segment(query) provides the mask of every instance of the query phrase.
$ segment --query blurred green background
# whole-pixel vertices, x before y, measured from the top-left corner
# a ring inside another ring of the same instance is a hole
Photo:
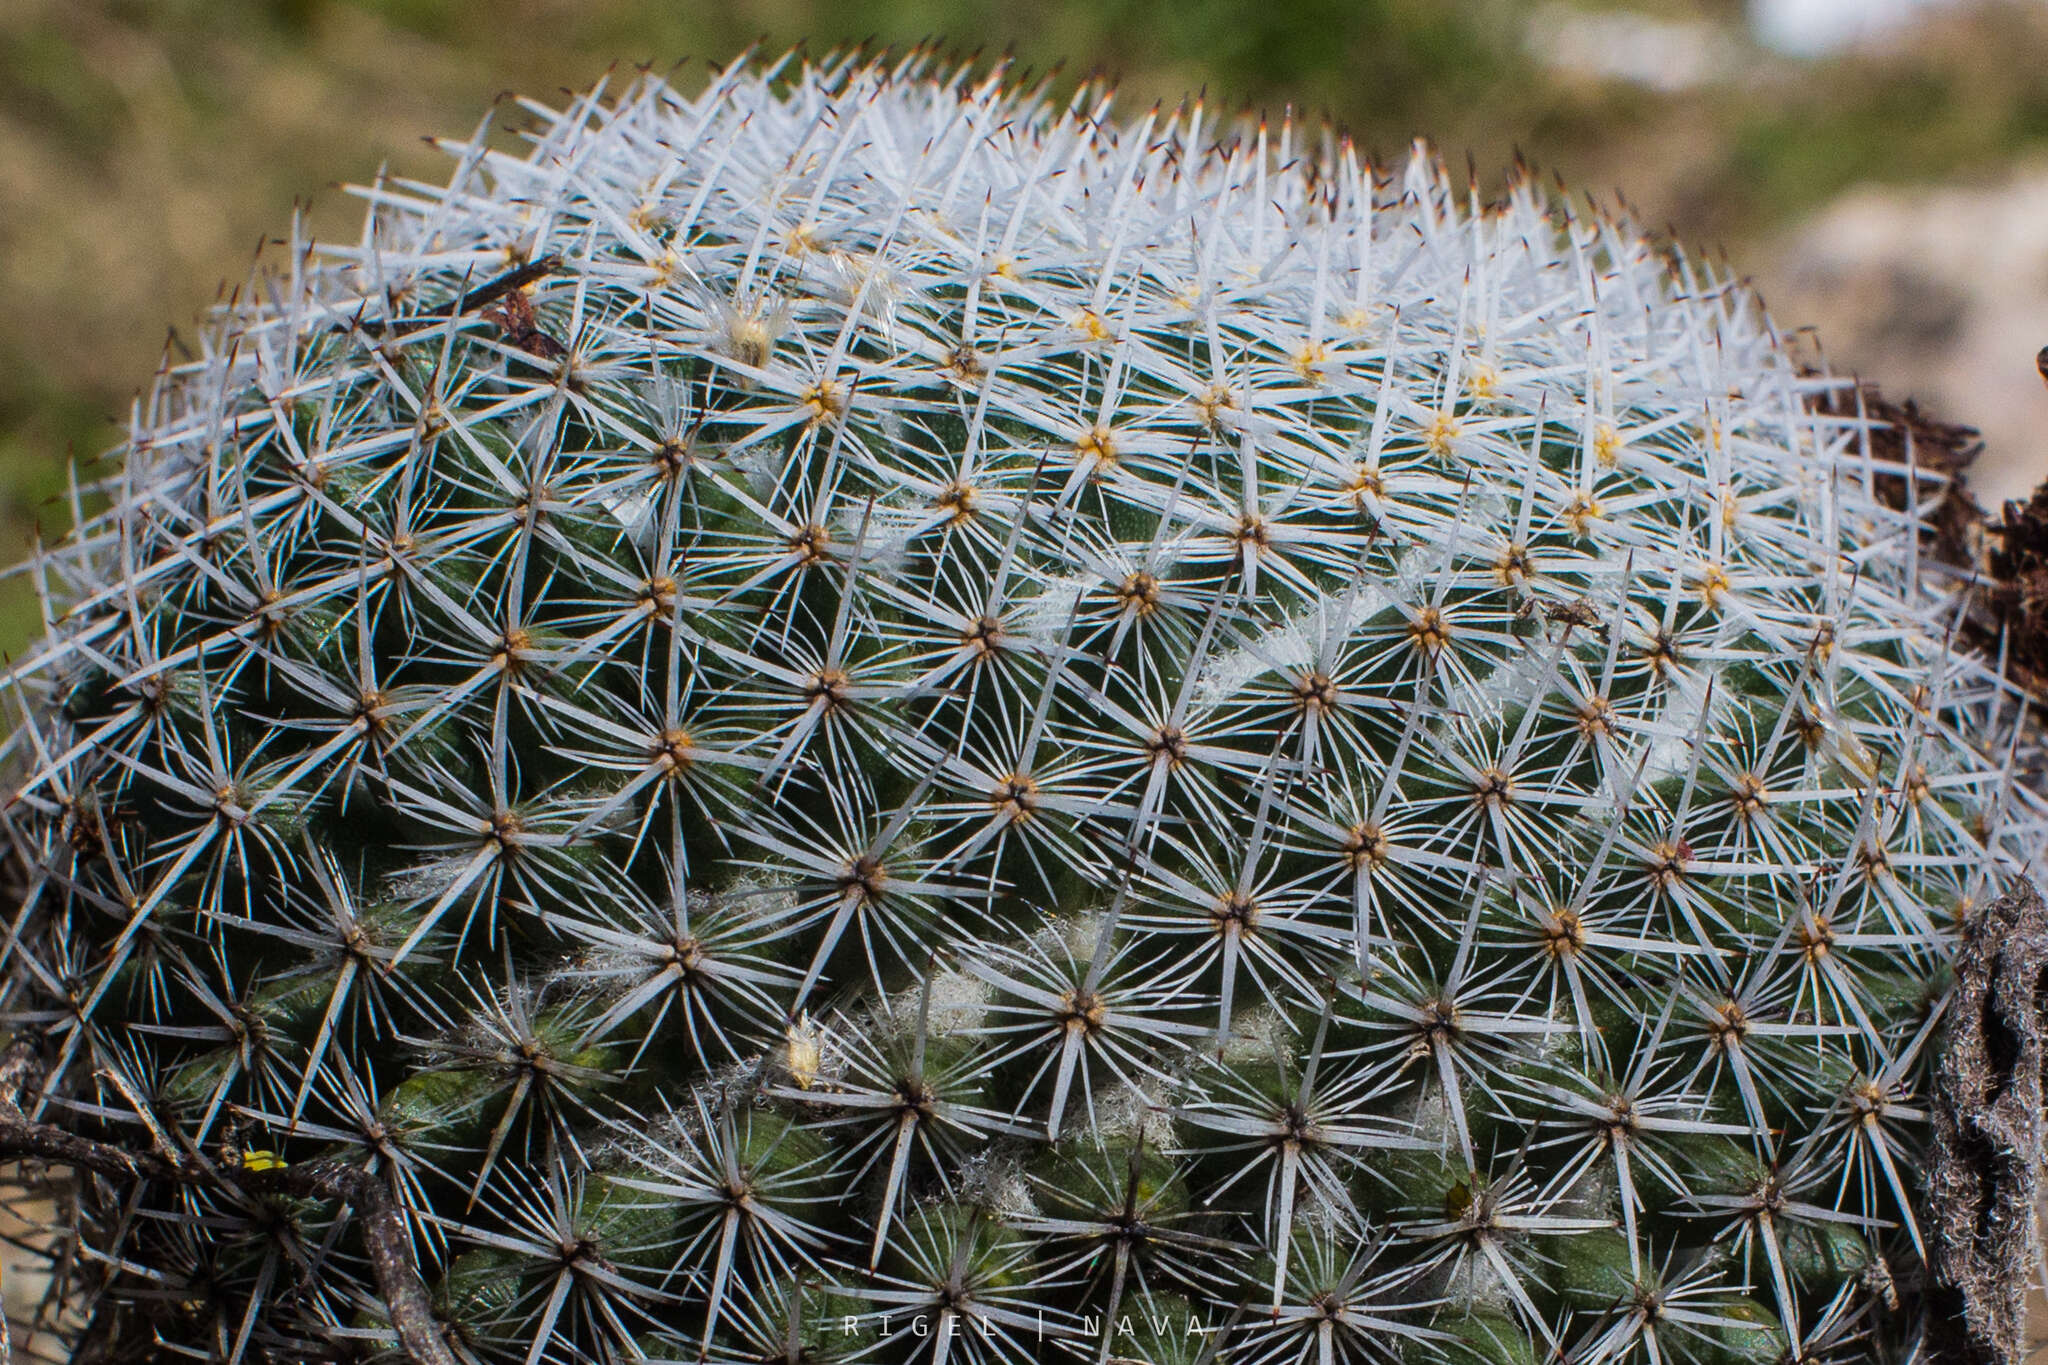
[[[187,336],[223,280],[241,281],[266,234],[281,233],[302,200],[317,236],[352,236],[360,207],[336,186],[379,172],[439,177],[444,160],[420,135],[464,132],[508,89],[554,101],[619,65],[689,63],[677,78],[687,86],[750,43],[912,42],[929,36],[1080,77],[1099,68],[1120,78],[1127,110],[1203,87],[1230,103],[1327,115],[1391,158],[1421,134],[1491,182],[1516,153],[1610,204],[1621,193],[1643,219],[1756,275],[1784,325],[1840,319],[1835,362],[1871,366],[1894,392],[1934,391],[1951,407],[1957,381],[1921,379],[1956,361],[1980,294],[2008,320],[1987,364],[2007,386],[1992,402],[2013,488],[2048,472],[2046,411],[2028,415],[2033,350],[2048,339],[2048,304],[2031,344],[2013,301],[2048,292],[2048,5],[2032,0],[1914,7],[1905,0],[1583,0],[1541,4],[1494,0],[661,0],[0,0],[0,560],[19,560],[36,531],[62,533],[64,461],[105,451],[175,328]],[[19,575],[0,585],[0,649],[17,653],[36,626],[34,599]],[[1997,214],[2005,253],[1973,252],[1970,235]],[[1955,222],[1929,227],[1930,204]]]

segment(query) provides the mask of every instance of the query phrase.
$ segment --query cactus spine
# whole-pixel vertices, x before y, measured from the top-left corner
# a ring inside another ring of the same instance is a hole
[[[729,68],[693,97],[649,75],[534,115],[524,157],[458,141],[448,185],[378,184],[360,244],[292,250],[138,406],[118,472],[78,494],[78,532],[37,561],[49,637],[14,673],[6,1010],[40,1075],[22,1118],[232,1174],[66,1185],[46,1324],[112,1358],[359,1359],[385,1349],[486,1360],[1273,1361],[1878,1359],[1912,1351],[1924,1092],[1955,916],[2023,870],[2043,837],[2041,802],[2010,779],[2022,708],[1988,665],[1948,646],[1955,605],[1916,563],[1916,471],[1872,458],[1867,425],[1827,413],[1744,287],[1602,215],[1557,212],[1525,181],[1484,205],[1419,152],[1391,181],[1314,129],[1218,124],[1199,106],[1118,125],[1094,86],[1060,106],[967,68],[848,57]],[[386,1190],[439,1326],[406,1328],[357,1217],[330,1192],[253,1193],[235,1170],[343,1167]]]

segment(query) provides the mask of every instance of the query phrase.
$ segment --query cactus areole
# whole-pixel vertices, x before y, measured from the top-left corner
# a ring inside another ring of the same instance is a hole
[[[848,57],[728,68],[695,96],[644,75],[534,115],[519,151],[456,141],[448,184],[379,183],[358,243],[294,244],[138,402],[115,472],[77,493],[77,531],[33,562],[50,626],[10,675],[1,1133],[54,1273],[31,1332],[80,1359],[882,1362],[1854,1361],[1910,1358],[1930,1330],[1929,1116],[1960,920],[2015,888],[2043,839],[2043,804],[2012,778],[2026,707],[1993,664],[1950,646],[1959,603],[1919,550],[1937,479],[1872,455],[1869,423],[1824,404],[1742,284],[1518,181],[1487,204],[1424,155],[1380,171],[1325,131],[1218,121],[1198,106],[1114,122],[1098,88],[1059,104],[968,68]]]

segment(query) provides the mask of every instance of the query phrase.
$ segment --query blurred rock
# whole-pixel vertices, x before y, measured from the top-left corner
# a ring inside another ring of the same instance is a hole
[[[50,1238],[34,1220],[48,1216],[50,1209],[41,1203],[31,1203],[25,1208],[0,1206],[0,1307],[7,1316],[9,1352],[0,1352],[0,1365],[53,1359],[46,1353],[57,1348],[57,1337],[34,1330],[32,1325],[50,1282],[49,1262],[37,1250],[51,1246]],[[17,1167],[0,1167],[0,1183],[11,1198],[20,1198]]]
[[[1939,416],[1977,426],[1985,437],[1985,451],[1970,470],[1970,483],[1985,506],[2024,496],[2048,475],[2048,392],[2036,367],[2036,355],[2048,341],[2048,165],[2035,164],[1991,185],[1854,190],[1781,237],[1761,273],[1772,314],[1782,328],[1815,326],[1831,367],[1875,381],[1893,399],[1916,398]]]
[[[1811,57],[1850,46],[1894,38],[1909,30],[1914,20],[1925,12],[1955,0],[1750,0],[1751,23],[1760,41],[1789,54]]]
[[[1524,39],[1529,54],[1554,74],[1584,80],[1615,80],[1663,92],[1687,90],[1734,75],[1742,59],[1742,49],[1723,25],[1704,20],[1664,19],[1631,10],[1586,10],[1558,0],[1535,9],[1528,22]]]

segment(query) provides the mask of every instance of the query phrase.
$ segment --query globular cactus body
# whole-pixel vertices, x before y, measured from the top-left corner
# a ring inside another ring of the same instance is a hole
[[[693,98],[650,76],[539,117],[524,157],[461,142],[449,185],[379,184],[360,245],[294,253],[140,404],[119,473],[80,497],[80,530],[36,565],[53,613],[47,641],[15,670],[7,1009],[43,1072],[20,1117],[185,1164],[183,1177],[82,1174],[63,1198],[51,1325],[118,1359],[157,1349],[278,1361],[445,1352],[488,1360],[1337,1361],[1874,1358],[1914,1347],[1924,1099],[1955,917],[2026,866],[2044,826],[2038,800],[2007,781],[2022,707],[1984,663],[1949,648],[1954,604],[1920,570],[1917,472],[1872,459],[1866,424],[1828,413],[1744,289],[1599,215],[1561,216],[1524,183],[1482,205],[1420,155],[1391,181],[1299,126],[1216,128],[1198,108],[1115,126],[1092,88],[1060,110],[970,71],[845,59],[723,73]],[[352,1206],[242,1174],[362,1168],[385,1190],[436,1321],[411,1328]]]

